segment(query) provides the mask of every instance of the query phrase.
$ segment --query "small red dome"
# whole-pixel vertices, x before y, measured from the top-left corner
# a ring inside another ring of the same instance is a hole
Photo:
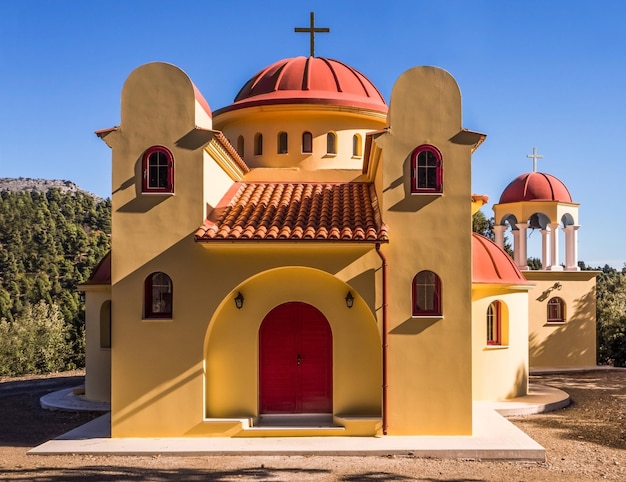
[[[501,196],[499,204],[526,201],[549,201],[572,202],[571,196],[566,186],[557,178],[548,174],[537,172],[530,172],[519,176],[515,179],[506,187]]]
[[[346,106],[369,109],[386,114],[388,108],[383,97],[369,79],[352,67],[335,60],[317,57],[296,57],[279,61],[260,71],[247,82],[237,95],[233,104],[216,111],[215,115],[224,112],[252,106],[283,104],[320,104]]]
[[[502,284],[526,284],[528,283],[509,255],[492,241],[485,237],[476,233],[472,233],[472,261],[473,267],[472,282],[477,283]]]

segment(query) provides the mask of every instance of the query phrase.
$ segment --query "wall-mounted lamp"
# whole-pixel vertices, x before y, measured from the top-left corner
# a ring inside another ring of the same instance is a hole
[[[235,304],[237,309],[241,309],[243,306],[244,302],[244,298],[241,292],[238,292],[237,296],[234,299]]]
[[[354,297],[351,292],[349,290],[345,298],[346,305],[348,308],[352,308],[354,303]]]

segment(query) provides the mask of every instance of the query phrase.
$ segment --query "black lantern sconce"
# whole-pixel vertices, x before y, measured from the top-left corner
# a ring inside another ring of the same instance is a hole
[[[352,308],[354,303],[354,297],[351,292],[349,290],[345,298],[346,305],[348,308]]]
[[[234,299],[235,305],[237,309],[241,309],[243,307],[244,301],[244,297],[241,292],[238,292],[237,296]]]

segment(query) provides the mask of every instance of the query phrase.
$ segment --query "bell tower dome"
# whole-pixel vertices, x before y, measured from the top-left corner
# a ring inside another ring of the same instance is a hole
[[[540,230],[542,239],[542,249],[541,258],[542,270],[562,271],[564,266],[567,271],[579,271],[577,247],[578,213],[579,204],[574,202],[568,189],[562,181],[552,175],[536,171],[537,158],[543,158],[533,148],[533,154],[526,156],[533,159],[533,171],[521,175],[511,181],[501,194],[498,204],[494,205],[495,221],[495,240],[500,247],[504,247],[504,233],[509,226],[512,232],[514,257],[515,262],[521,270],[528,270],[527,261],[527,244],[528,230]],[[559,227],[565,233],[565,263],[559,259]]]

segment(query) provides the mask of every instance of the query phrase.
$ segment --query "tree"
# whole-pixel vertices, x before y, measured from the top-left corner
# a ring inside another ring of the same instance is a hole
[[[597,278],[596,291],[596,308],[598,351],[597,355],[598,363],[626,367],[626,267],[620,272],[606,264]]]
[[[46,373],[65,369],[70,353],[70,346],[67,342],[68,330],[58,306],[41,301],[35,305],[27,304],[23,312],[13,322],[9,322],[5,319],[0,320],[0,375],[9,376],[16,376],[34,373]]]
[[[64,369],[84,364],[84,304],[78,295],[77,285],[88,279],[95,266],[110,249],[111,200],[100,200],[85,192],[64,192],[55,186],[44,193],[24,191],[18,192],[0,191],[0,319],[3,319],[0,343],[5,357],[10,351],[12,360],[22,360],[26,368],[15,366],[7,371],[25,373],[29,370],[46,370],[49,364],[41,362],[35,368],[30,361],[29,348],[16,352],[17,344],[7,342],[9,334],[15,339],[25,339],[32,329],[20,326],[39,314],[35,309],[42,300],[46,306],[54,307],[54,313],[59,315],[64,322],[65,336],[63,342],[72,356],[61,358]]]

